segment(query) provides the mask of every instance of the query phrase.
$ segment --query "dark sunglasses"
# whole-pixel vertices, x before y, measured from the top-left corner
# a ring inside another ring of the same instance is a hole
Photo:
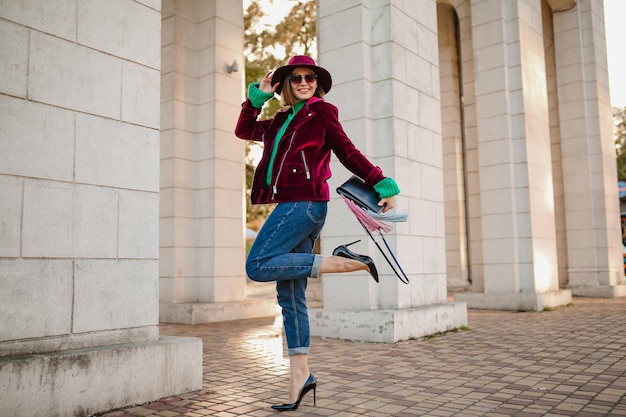
[[[290,82],[295,85],[299,85],[301,83],[303,76],[298,74],[291,74],[289,77]],[[312,73],[314,74],[308,74],[304,75],[304,77],[305,81],[309,84],[313,84],[316,80],[317,78],[317,74]]]

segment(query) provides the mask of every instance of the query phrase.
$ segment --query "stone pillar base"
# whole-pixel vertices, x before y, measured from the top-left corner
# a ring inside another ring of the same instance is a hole
[[[192,324],[198,324],[264,317],[276,316],[278,313],[276,300],[252,299],[248,299],[241,301],[226,302],[216,303],[160,303],[159,312],[159,321],[163,323]]]
[[[135,343],[52,353],[0,358],[0,415],[17,417],[85,416],[142,403],[202,388],[202,340],[198,338],[165,336],[153,342]]]
[[[439,332],[444,332],[467,325],[467,311],[465,303],[454,303],[436,304],[398,310],[347,311],[341,310],[311,309],[309,311],[311,334],[315,336],[371,342],[378,342],[389,343],[421,337]]]
[[[571,303],[572,294],[570,290],[559,290],[559,291],[544,293],[457,293],[454,297],[455,301],[461,301],[467,303],[468,308],[519,311],[541,311],[548,307],[554,307],[563,306]]]
[[[574,296],[594,297],[603,298],[609,298],[626,297],[626,285],[622,285],[606,286],[597,285],[593,286],[592,285],[586,286],[571,286],[570,289]]]

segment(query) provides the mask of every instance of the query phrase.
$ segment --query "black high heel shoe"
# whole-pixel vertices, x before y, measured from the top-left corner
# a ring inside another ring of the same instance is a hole
[[[379,279],[377,270],[371,257],[354,253],[347,248],[351,245],[360,241],[360,239],[351,243],[344,245],[339,246],[335,248],[332,254],[335,256],[338,256],[359,261],[367,265],[369,269],[371,275],[374,280],[378,283]]]
[[[271,408],[278,411],[293,411],[297,409],[301,401],[305,394],[312,390],[313,390],[314,400],[314,407],[316,404],[316,388],[317,382],[315,378],[311,372],[308,378],[300,392],[297,401],[293,403],[278,405],[272,405]]]

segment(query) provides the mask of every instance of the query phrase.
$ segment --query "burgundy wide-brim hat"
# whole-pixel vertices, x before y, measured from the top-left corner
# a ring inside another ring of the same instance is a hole
[[[284,80],[286,76],[290,74],[293,69],[299,67],[304,67],[311,68],[316,73],[318,85],[323,89],[325,93],[329,92],[332,86],[332,79],[330,73],[322,67],[317,66],[315,62],[311,57],[303,55],[298,55],[291,57],[287,65],[280,67],[273,73],[271,83],[273,86],[276,82],[280,82],[280,83],[276,90],[276,93],[280,94],[282,90]]]

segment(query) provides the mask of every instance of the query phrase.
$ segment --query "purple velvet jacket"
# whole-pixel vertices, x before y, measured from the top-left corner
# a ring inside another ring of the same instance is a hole
[[[264,142],[264,148],[261,161],[256,169],[252,185],[251,202],[255,204],[301,201],[329,201],[330,193],[327,181],[331,176],[330,163],[331,150],[343,165],[354,174],[360,177],[369,185],[373,185],[384,178],[381,169],[373,165],[354,145],[344,131],[338,119],[338,108],[318,97],[312,97],[294,117],[281,139],[273,165],[271,185],[267,186],[265,181],[269,159],[276,135],[287,118],[287,111],[281,111],[271,120],[256,121],[261,109],[254,108],[248,98],[244,103],[234,132],[238,138]]]

